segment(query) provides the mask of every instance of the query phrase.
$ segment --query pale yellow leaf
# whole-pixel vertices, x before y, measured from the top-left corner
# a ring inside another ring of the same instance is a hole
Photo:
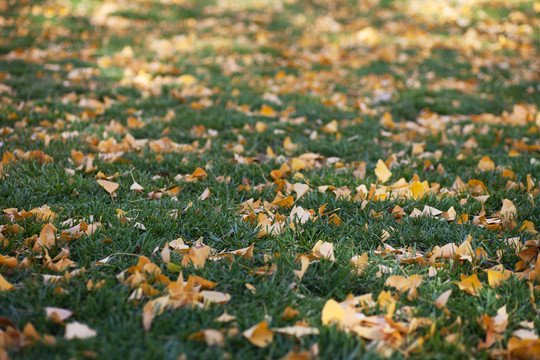
[[[78,322],[74,322],[66,325],[64,338],[68,340],[77,339],[84,339],[91,338],[97,336],[97,332],[86,325]]]
[[[106,180],[97,180],[97,183],[106,190],[109,194],[113,194],[119,187],[119,184],[117,183]]]

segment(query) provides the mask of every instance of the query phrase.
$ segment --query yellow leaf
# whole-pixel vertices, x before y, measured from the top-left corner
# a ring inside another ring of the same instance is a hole
[[[425,194],[426,193],[426,189],[424,185],[422,183],[418,182],[414,182],[410,187],[411,194],[413,199],[418,200],[422,198]]]
[[[360,256],[358,255],[354,256],[350,259],[350,263],[354,266],[355,269],[357,274],[360,275],[365,269],[368,265],[369,263],[368,258],[368,254],[369,253],[365,252]]]
[[[204,245],[202,246],[194,247],[189,250],[182,260],[181,265],[186,266],[191,262],[195,268],[204,268],[207,257],[208,258],[210,251],[210,247]]]
[[[297,158],[293,158],[291,162],[291,167],[294,171],[298,171],[303,170],[307,167],[306,163],[303,159]]]
[[[250,342],[254,345],[258,347],[263,348],[267,346],[272,342],[274,337],[274,333],[268,329],[268,325],[267,321],[263,321],[243,332],[243,336]]]
[[[304,274],[309,266],[309,257],[305,255],[300,255],[301,267],[301,269],[299,270],[292,270],[299,279],[299,281],[301,281]]]
[[[271,107],[264,104],[263,104],[260,110],[260,115],[262,116],[273,117],[277,116],[277,114],[275,110]]]
[[[498,287],[503,281],[508,279],[511,275],[510,272],[502,272],[493,270],[489,270],[487,271],[488,275],[488,282],[491,287]]]
[[[383,183],[384,183],[389,180],[392,174],[389,170],[385,163],[383,161],[379,159],[376,166],[375,170],[375,174],[379,180]]]
[[[294,204],[294,200],[293,196],[284,197],[281,193],[278,193],[275,198],[272,202],[272,204],[281,207],[286,208],[290,207]]]
[[[538,233],[537,229],[536,231],[534,225],[531,221],[525,220],[522,225],[520,229],[520,231],[523,231],[530,234],[534,234]]]
[[[477,166],[478,169],[482,171],[494,171],[495,169],[495,165],[493,161],[487,156],[484,156],[479,162]]]
[[[339,323],[343,318],[345,314],[345,310],[341,306],[341,305],[334,300],[330,298],[326,303],[323,308],[321,317],[323,325],[330,325],[333,323]]]
[[[14,290],[14,286],[10,283],[0,274],[0,292]]]
[[[119,184],[117,183],[105,180],[97,180],[98,184],[104,188],[109,194],[113,194],[119,187]]]
[[[283,144],[283,147],[286,152],[293,152],[297,150],[299,146],[296,144],[292,143],[290,137],[286,137]]]
[[[255,125],[255,130],[260,133],[261,133],[267,130],[268,128],[267,124],[263,123],[265,122],[258,121]]]
[[[469,277],[468,278],[465,274],[461,274],[461,281],[456,283],[457,284],[461,290],[466,292],[474,296],[478,296],[479,294],[478,290],[482,289],[483,285],[482,284],[479,280],[476,274],[474,274]]]
[[[321,240],[319,240],[315,245],[312,250],[313,256],[317,258],[322,258],[327,259],[331,261],[335,261],[334,254],[333,243],[325,242]]]
[[[409,277],[406,277],[398,275],[393,275],[386,279],[385,285],[390,286],[395,288],[402,293],[409,290],[409,296],[408,294],[409,299],[416,298],[417,296],[417,289],[423,279],[421,275],[413,275]]]
[[[517,210],[515,206],[512,201],[508,199],[504,199],[503,201],[503,205],[500,211],[499,210],[499,215],[500,217],[509,218],[515,218],[517,215]]]
[[[154,317],[163,313],[163,312],[169,301],[169,296],[163,296],[152,300],[151,300],[144,305],[143,310],[143,326],[145,331],[149,331],[151,327]]]
[[[452,292],[452,290],[448,290],[444,292],[435,300],[435,305],[440,309],[445,308],[446,306],[446,304]]]
[[[338,132],[338,124],[337,120],[333,120],[330,122],[322,127],[322,131],[327,134],[336,133]]]

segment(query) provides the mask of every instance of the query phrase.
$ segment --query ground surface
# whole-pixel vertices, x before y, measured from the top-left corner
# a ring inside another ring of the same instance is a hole
[[[6,0],[0,3],[0,255],[0,358],[109,358],[120,359],[235,358],[343,359],[358,358],[530,358],[540,356],[538,258],[540,155],[539,1],[326,1],[322,0],[242,1],[137,0],[131,1]]]

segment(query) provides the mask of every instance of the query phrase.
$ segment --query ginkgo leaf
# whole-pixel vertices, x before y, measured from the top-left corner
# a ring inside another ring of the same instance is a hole
[[[297,183],[293,185],[293,190],[296,192],[297,196],[297,200],[299,199],[309,191],[310,189],[309,185],[300,183]]]
[[[263,348],[269,345],[273,341],[274,337],[274,333],[270,330],[269,330],[267,321],[263,321],[250,328],[243,332],[243,336],[250,342],[254,345],[258,347]]]
[[[89,327],[85,324],[77,322],[67,323],[65,330],[64,338],[68,340],[77,339],[85,339],[92,338],[97,336],[97,332]]]
[[[217,291],[205,290],[200,292],[200,295],[204,301],[204,303],[211,303],[224,304],[230,301],[231,297],[229,294],[224,293]]]
[[[333,243],[325,242],[321,240],[319,240],[315,245],[312,250],[313,255],[317,258],[327,259],[331,261],[335,261],[333,245]]]
[[[203,192],[199,197],[199,200],[203,201],[207,199],[210,195],[211,193],[209,188],[206,188]]]
[[[474,274],[468,277],[462,273],[461,277],[461,281],[456,283],[460,289],[474,296],[479,296],[479,290],[482,289],[483,285],[482,284],[479,280],[476,274]]]
[[[375,174],[381,183],[383,183],[387,182],[390,178],[392,174],[386,165],[383,161],[379,159],[376,166],[375,170]]]
[[[508,199],[504,199],[503,201],[503,205],[500,211],[499,212],[499,216],[505,218],[515,218],[517,214],[517,210],[515,206],[512,201]]]
[[[358,255],[354,256],[350,259],[350,263],[354,266],[357,274],[361,276],[362,273],[367,267],[369,263],[368,257],[368,253],[364,252],[361,256]]]
[[[196,180],[200,180],[205,178],[208,176],[205,170],[199,167],[197,167],[192,174],[189,175],[187,179],[190,181]]]
[[[232,321],[236,319],[236,316],[228,314],[226,311],[224,313],[214,320],[217,322],[224,322],[224,323]]]
[[[97,183],[106,190],[109,194],[113,194],[119,187],[119,184],[117,183],[106,180],[97,180]]]
[[[506,280],[510,277],[510,273],[508,272],[504,272],[492,270],[488,270],[487,272],[488,276],[488,282],[491,287],[495,287],[499,286],[502,282]]]
[[[447,290],[437,297],[437,298],[434,303],[440,309],[445,308],[449,298],[452,293],[452,290]]]
[[[141,185],[134,181],[132,185],[130,186],[130,190],[135,191],[140,193],[141,192],[144,190],[144,186],[143,188]]]
[[[0,292],[14,290],[14,286],[10,283],[0,274]]]
[[[385,285],[393,287],[397,289],[401,292],[405,292],[405,291],[409,290],[409,299],[417,298],[417,289],[422,281],[422,276],[416,274],[409,277],[406,277],[398,275],[392,275],[385,281]]]
[[[284,311],[281,317],[282,319],[287,320],[292,319],[299,315],[300,313],[298,310],[294,309],[289,306],[287,306]]]
[[[301,281],[306,271],[309,266],[309,257],[305,255],[300,255],[301,269],[299,270],[293,270],[293,271],[300,281]]]
[[[263,104],[260,110],[260,115],[265,116],[272,117],[277,116],[277,114],[275,110],[271,107],[265,104]]]
[[[143,326],[145,331],[149,331],[151,327],[153,320],[155,316],[160,315],[164,311],[168,304],[170,297],[168,296],[163,296],[158,298],[151,300],[146,303],[143,308]]]
[[[333,120],[331,121],[322,127],[322,131],[327,134],[337,133],[338,131],[338,124],[337,120]]]
[[[271,330],[278,333],[295,336],[297,338],[301,338],[302,336],[311,335],[318,335],[319,333],[319,329],[313,327],[301,326],[295,325],[297,326],[290,326],[278,328],[272,328]]]
[[[334,300],[330,298],[325,304],[323,308],[321,316],[321,320],[323,325],[330,325],[333,323],[337,323],[341,321],[345,315],[345,310],[341,306],[341,305]]]
[[[69,310],[61,308],[55,307],[45,307],[46,316],[56,322],[62,322],[71,316],[72,316],[73,312]]]
[[[478,169],[482,171],[494,171],[495,169],[495,164],[488,156],[484,156],[479,162],[477,166]]]

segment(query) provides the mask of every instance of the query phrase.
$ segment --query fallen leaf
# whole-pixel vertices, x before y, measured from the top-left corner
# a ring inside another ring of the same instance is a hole
[[[496,287],[500,286],[503,281],[507,280],[510,276],[510,272],[504,272],[492,270],[488,270],[487,272],[488,276],[488,282],[491,287]]]
[[[468,277],[464,274],[462,274],[461,277],[461,281],[457,283],[458,287],[462,290],[474,296],[478,296],[479,294],[479,290],[483,287],[476,274],[474,274]]]
[[[500,217],[505,218],[511,219],[516,217],[517,215],[517,210],[515,206],[511,200],[505,199],[503,201],[503,205],[501,209],[498,213]]]
[[[203,201],[207,199],[210,195],[211,193],[209,188],[207,187],[199,197],[199,200]]]
[[[383,183],[384,183],[389,180],[392,174],[389,170],[385,163],[381,160],[379,159],[376,166],[375,170],[375,174],[379,180]]]
[[[0,292],[14,290],[14,286],[10,283],[0,274]]]
[[[102,187],[110,194],[112,195],[119,187],[119,184],[117,183],[106,180],[97,180],[97,183]]]
[[[395,288],[402,293],[409,290],[409,296],[408,294],[409,299],[417,298],[417,289],[422,281],[422,276],[414,274],[409,277],[405,277],[400,275],[392,275],[385,281],[385,285],[390,286]]]
[[[67,323],[65,330],[64,338],[68,340],[79,339],[85,339],[92,338],[97,336],[97,332],[86,325],[78,322]]]
[[[273,341],[274,337],[274,333],[270,330],[269,330],[267,321],[263,321],[250,328],[243,332],[243,336],[250,342],[254,345],[258,347],[263,348],[269,345]]]
[[[289,320],[294,318],[300,314],[300,313],[298,310],[294,309],[289,306],[287,306],[284,311],[281,317],[281,318],[285,320]]]
[[[297,326],[292,326],[277,328],[272,328],[271,330],[282,334],[291,335],[296,337],[299,338],[303,336],[310,335],[318,335],[319,333],[319,329],[312,327],[301,326],[295,325]]]
[[[301,198],[302,196],[308,192],[310,188],[309,185],[300,183],[297,183],[293,185],[293,190],[296,192],[297,196],[296,195],[297,200]]]
[[[495,164],[488,156],[484,156],[479,162],[477,166],[478,169],[482,171],[494,171],[495,169]]]
[[[302,280],[304,274],[309,266],[309,257],[305,255],[300,255],[301,269],[299,270],[293,270],[293,271],[300,281]]]
[[[312,250],[314,256],[317,258],[327,259],[331,261],[335,261],[334,254],[333,243],[325,242],[321,241],[320,239],[315,245]]]
[[[158,298],[151,300],[146,303],[143,308],[143,326],[145,331],[149,331],[151,327],[153,320],[156,316],[161,314],[165,309],[169,301],[170,297],[168,296],[163,296]]]
[[[334,300],[330,298],[325,304],[322,310],[321,319],[323,325],[330,325],[333,323],[339,323],[345,315],[345,310],[341,306],[341,305]]]
[[[445,308],[450,296],[452,292],[452,290],[448,290],[439,295],[438,297],[435,301],[435,305],[440,309]]]
[[[58,321],[62,322],[71,316],[72,316],[73,312],[69,310],[61,308],[53,307],[45,307],[46,316],[56,322]]]
[[[229,294],[224,293],[216,291],[205,290],[200,292],[200,295],[203,300],[205,304],[213,303],[220,304],[224,304],[230,301],[231,297]]]
[[[134,181],[132,185],[130,186],[130,190],[137,192],[141,193],[144,189],[141,185]]]

